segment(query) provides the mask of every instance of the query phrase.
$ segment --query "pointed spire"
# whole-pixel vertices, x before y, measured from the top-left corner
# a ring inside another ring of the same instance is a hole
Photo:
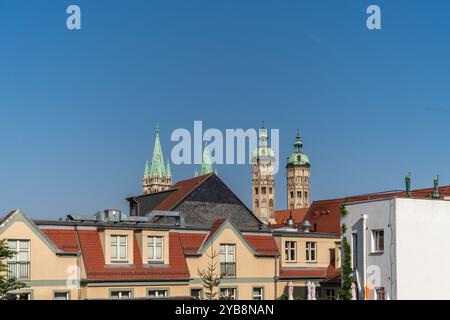
[[[210,154],[208,144],[206,141],[204,145],[203,155],[203,159],[200,171],[200,175],[204,175],[213,172],[213,171]]]
[[[165,176],[165,172],[164,161],[160,142],[159,135],[159,126],[157,123],[156,130],[156,137],[153,152],[150,170],[150,175],[153,176],[163,177]]]
[[[166,177],[170,177],[172,176],[170,166],[169,160],[168,162],[167,160],[166,167],[165,171]]]
[[[297,129],[297,132],[295,140],[294,147],[296,152],[301,152],[301,149],[303,145],[303,143],[302,143],[299,131],[299,129]]]
[[[199,172],[196,168],[195,175],[195,176],[204,175],[209,173],[214,172],[212,165],[211,158],[209,150],[208,143],[205,141],[203,152],[202,161]]]
[[[144,176],[148,176],[150,172],[148,161],[147,159],[146,161],[145,169],[144,174]]]

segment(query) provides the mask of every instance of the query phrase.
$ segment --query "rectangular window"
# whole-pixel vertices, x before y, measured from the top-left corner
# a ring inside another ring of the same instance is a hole
[[[375,290],[376,300],[385,300],[385,288],[383,287],[378,287],[380,288],[375,288]]]
[[[290,193],[290,198],[294,198],[294,193],[292,190]]]
[[[127,261],[127,236],[111,235],[110,250],[111,250],[110,255],[111,253],[111,261]]]
[[[8,274],[8,278],[19,279],[29,279],[30,275],[30,240],[8,240],[7,243],[9,249],[15,252],[13,256],[9,258],[7,262]]]
[[[220,288],[220,297],[221,299],[236,300],[236,288]]]
[[[255,187],[255,194],[258,195],[258,189],[259,191],[258,187]]]
[[[149,236],[148,239],[148,259],[149,263],[156,261],[163,261],[163,237],[157,236],[159,237],[153,236]]]
[[[112,291],[111,292],[111,298],[114,299],[129,299],[132,297],[131,290],[114,290]]]
[[[315,242],[306,242],[306,261],[311,262],[316,262],[317,254],[317,243]]]
[[[297,198],[301,198],[301,191],[297,191]]]
[[[354,271],[357,267],[358,255],[357,256],[358,246],[358,240],[357,233],[352,233],[352,264]]]
[[[266,193],[266,187],[261,187],[261,192],[264,196]]]
[[[252,293],[253,300],[263,300],[263,288],[261,287],[257,288],[253,288],[253,295]]]
[[[273,191],[272,187],[269,187],[269,194],[272,194],[273,192]]]
[[[54,292],[54,300],[69,300],[69,292]]]
[[[168,290],[162,289],[149,289],[148,292],[148,297],[153,298],[161,298],[168,297]]]
[[[296,261],[296,242],[294,241],[286,241],[285,244],[285,261],[292,262]]]
[[[236,274],[235,248],[235,244],[221,244],[220,247],[220,258],[221,272],[222,276],[226,277],[235,276]]]
[[[203,291],[202,289],[194,288],[196,289],[191,289],[191,297],[197,300],[199,300],[203,299]]]
[[[336,298],[336,293],[335,289],[326,289],[325,292],[325,296],[327,300],[335,300]]]
[[[384,230],[373,230],[372,233],[372,239],[373,243],[372,248],[372,252],[376,253],[385,251],[384,250]]]
[[[31,300],[31,293],[27,292],[22,292],[24,293],[10,293],[6,295],[6,300]]]

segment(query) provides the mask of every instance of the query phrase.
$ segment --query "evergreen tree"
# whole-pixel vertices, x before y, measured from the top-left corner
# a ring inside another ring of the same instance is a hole
[[[342,239],[343,239],[342,244],[343,253],[342,266],[342,282],[341,286],[340,299],[345,300],[351,300],[352,296],[351,293],[351,289],[353,281],[352,273],[353,273],[351,262],[351,249],[350,245],[346,236],[347,226],[343,223],[341,227]],[[343,217],[347,216],[348,212],[346,209],[344,204],[341,204],[341,216]]]
[[[214,251],[210,254],[205,254],[212,260],[208,264],[207,270],[198,270],[198,273],[202,280],[205,291],[205,298],[208,300],[212,300],[216,299],[218,293],[216,289],[220,284],[222,279],[222,275],[216,273],[217,264],[214,260],[219,254]]]

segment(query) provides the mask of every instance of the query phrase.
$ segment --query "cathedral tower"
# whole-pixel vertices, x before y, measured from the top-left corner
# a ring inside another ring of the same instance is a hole
[[[159,125],[156,128],[156,136],[150,168],[147,160],[143,180],[143,193],[146,194],[165,190],[169,189],[172,185],[172,179],[169,161],[164,165],[163,155],[159,138]]]
[[[196,169],[194,176],[200,176],[208,174],[214,172],[217,176],[217,170],[213,170],[213,169],[210,152],[209,149],[207,142],[205,142],[205,143],[202,155],[202,163],[199,170]]]
[[[292,209],[305,208],[309,206],[310,176],[310,164],[308,156],[302,152],[302,146],[303,146],[298,130],[294,145],[294,150],[288,158],[286,168],[287,190],[287,208]]]
[[[253,153],[252,162],[252,188],[253,212],[264,224],[275,223],[275,217],[274,213],[275,203],[275,174],[274,170],[276,161],[273,150],[268,147],[268,136],[267,129],[263,128],[259,129],[258,146]]]

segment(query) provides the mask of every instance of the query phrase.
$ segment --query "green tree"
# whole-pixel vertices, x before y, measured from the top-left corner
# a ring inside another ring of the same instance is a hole
[[[346,236],[347,226],[343,223],[341,227],[342,239],[343,258],[342,261],[342,282],[341,286],[340,299],[345,300],[351,300],[351,290],[353,279],[352,273],[353,273],[351,262],[351,249],[350,245]],[[342,218],[343,217],[347,216],[348,212],[345,207],[344,202],[340,208]]]
[[[9,249],[6,243],[5,239],[2,240],[0,240],[0,300],[6,299],[8,295],[11,291],[18,290],[27,287],[27,285],[18,281],[13,278],[9,278],[7,272],[8,274],[7,260],[12,257],[17,253]]]
[[[205,254],[212,260],[208,264],[206,270],[198,270],[198,275],[201,277],[205,291],[205,298],[208,300],[213,300],[217,298],[218,292],[217,288],[218,288],[220,284],[222,279],[222,275],[216,273],[217,264],[214,260],[219,255],[215,250],[210,254]]]

